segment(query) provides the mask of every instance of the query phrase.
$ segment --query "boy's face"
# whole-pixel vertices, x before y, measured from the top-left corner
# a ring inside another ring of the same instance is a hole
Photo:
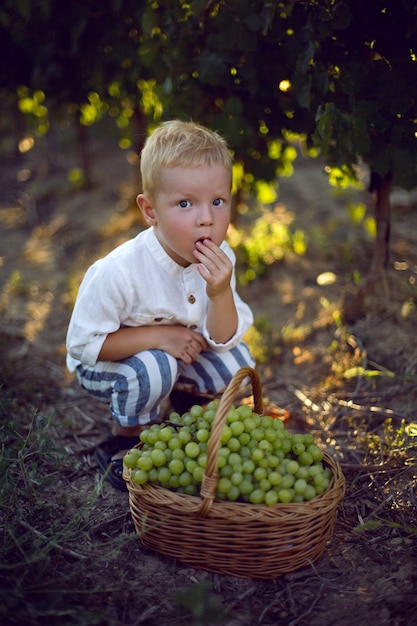
[[[148,224],[154,226],[156,236],[168,255],[179,264],[184,267],[197,262],[193,254],[197,240],[210,239],[215,245],[220,246],[226,234],[231,215],[231,170],[219,164],[200,166],[191,168],[175,167],[162,169],[159,178],[158,188],[153,196],[139,195],[137,201]]]

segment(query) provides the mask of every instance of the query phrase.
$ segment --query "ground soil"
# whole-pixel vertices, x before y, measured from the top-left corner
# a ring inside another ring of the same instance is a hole
[[[338,507],[333,536],[321,557],[313,564],[269,581],[212,574],[164,557],[142,546],[134,531],[127,495],[102,482],[92,456],[93,447],[106,436],[112,423],[106,408],[86,396],[65,369],[65,334],[76,289],[86,268],[91,262],[144,227],[134,205],[138,174],[136,156],[118,149],[115,141],[98,139],[92,144],[94,186],[89,189],[72,189],[65,176],[75,162],[71,151],[60,150],[52,166],[43,143],[14,159],[9,149],[2,159],[0,203],[0,306],[4,355],[16,372],[11,382],[21,389],[21,402],[52,417],[51,436],[73,461],[73,471],[54,483],[55,496],[65,496],[64,517],[83,499],[98,493],[89,521],[96,548],[120,533],[132,538],[122,555],[118,554],[106,569],[95,570],[91,546],[81,545],[76,549],[90,558],[89,577],[95,583],[129,577],[142,581],[136,593],[119,594],[107,611],[114,624],[182,624],[171,596],[207,580],[226,614],[219,622],[225,626],[244,625],[377,626],[412,625],[417,611],[417,514],[415,438],[405,437],[405,443],[395,437],[401,426],[416,423],[417,341],[416,337],[417,213],[408,195],[394,196],[390,258],[376,294],[358,303],[350,286],[366,275],[372,252],[372,241],[361,223],[354,223],[348,208],[361,201],[372,215],[372,200],[365,191],[332,191],[321,163],[299,156],[293,177],[281,179],[275,215],[306,234],[308,243],[304,256],[287,251],[255,281],[240,287],[241,295],[253,307],[258,333],[251,338],[256,343],[265,399],[288,411],[287,427],[300,431],[309,430],[342,467],[346,480],[346,494]],[[347,378],[345,372],[361,366],[365,375]],[[208,608],[204,617],[187,623],[211,624]],[[324,272],[333,272],[330,282],[319,284]],[[249,219],[238,212],[237,225]],[[343,302],[349,314],[340,320]]]

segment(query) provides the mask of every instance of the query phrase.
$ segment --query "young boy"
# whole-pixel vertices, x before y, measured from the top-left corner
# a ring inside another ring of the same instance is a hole
[[[202,395],[221,393],[237,370],[246,366],[254,367],[254,361],[242,339],[253,320],[252,312],[236,293],[234,269],[235,255],[224,240],[231,216],[232,159],[224,139],[214,132],[192,122],[171,121],[162,124],[147,139],[141,155],[142,192],[137,198],[137,203],[149,227],[90,266],[81,284],[67,333],[67,367],[76,374],[82,387],[94,396],[109,402],[113,420],[112,434],[95,450],[95,461],[115,488],[125,489],[122,473],[124,452],[135,445],[143,426],[159,419],[162,405],[178,384],[186,384]]]

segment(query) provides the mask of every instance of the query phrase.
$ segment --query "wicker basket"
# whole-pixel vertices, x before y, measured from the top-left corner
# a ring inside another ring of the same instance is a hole
[[[128,487],[130,508],[136,531],[145,546],[191,567],[216,573],[244,578],[270,579],[306,566],[321,556],[332,534],[337,506],[344,494],[345,482],[340,466],[325,453],[323,463],[332,470],[332,479],[326,491],[307,502],[285,504],[281,503],[272,506],[215,500],[217,481],[217,458],[221,434],[227,415],[242,381],[249,376],[252,384],[255,411],[262,414],[262,391],[258,374],[251,368],[241,368],[233,378],[222,396],[213,425],[208,447],[205,474],[199,496],[184,495],[149,483],[137,485],[130,478],[131,471],[124,465],[124,477]]]

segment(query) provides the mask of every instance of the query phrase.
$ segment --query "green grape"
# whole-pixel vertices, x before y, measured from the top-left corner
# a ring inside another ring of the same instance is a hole
[[[314,444],[314,436],[309,433],[305,433],[304,436],[303,442],[307,449],[310,445]]]
[[[255,427],[251,432],[251,438],[258,442],[263,438],[264,434],[263,430],[259,427]]]
[[[242,469],[243,473],[251,475],[253,474],[255,468],[255,464],[252,459],[245,459],[242,464]]]
[[[300,433],[296,433],[292,435],[293,444],[294,443],[300,442],[303,443],[304,438],[304,434]]]
[[[264,430],[267,430],[268,428],[272,428],[272,424],[273,418],[269,417],[271,416],[263,415],[261,418],[260,422],[261,426]]]
[[[255,448],[252,453],[252,459],[255,463],[259,463],[260,460],[264,458],[264,453],[261,449],[257,448]]]
[[[153,466],[153,461],[150,454],[148,455],[142,454],[137,461],[137,467],[142,470],[145,471],[149,471]]]
[[[185,446],[185,452],[187,456],[193,459],[197,458],[200,454],[200,448],[198,444],[196,442],[190,441]]]
[[[233,452],[235,452],[240,449],[241,445],[238,438],[231,436],[227,443],[227,447]]]
[[[193,473],[195,468],[198,467],[198,462],[194,459],[190,459],[185,462],[185,467],[188,472]]]
[[[292,502],[293,498],[294,498],[295,494],[294,490],[290,488],[283,488],[278,491],[278,498],[280,502],[284,503],[288,503]]]
[[[240,420],[241,420],[241,416],[239,412],[236,408],[232,407],[234,408],[229,409],[229,411],[226,418],[228,423],[230,424],[235,423],[241,423]]]
[[[291,460],[291,459],[287,462],[286,467],[286,472],[290,474],[295,475],[299,469],[299,463],[295,460]]]
[[[327,467],[325,467],[323,471],[324,473],[324,474],[329,481],[331,480],[332,474],[331,469]]]
[[[312,457],[314,463],[321,462],[323,458],[324,455],[322,451],[316,445],[312,444],[308,446],[307,451]]]
[[[169,482],[171,478],[171,472],[169,468],[167,467],[160,467],[158,471],[158,482],[161,483],[169,483]]]
[[[280,460],[279,457],[273,454],[269,454],[267,458],[268,466],[270,468],[276,468],[280,464]]]
[[[281,481],[280,486],[283,490],[288,489],[292,488],[295,482],[295,478],[293,474],[286,474],[284,476],[283,474]]]
[[[159,433],[155,430],[149,429],[146,443],[150,444],[152,447],[158,441],[159,437]]]
[[[156,483],[157,483],[158,479],[158,469],[154,467],[148,471],[148,478],[149,482]]]
[[[240,495],[240,491],[238,486],[232,484],[232,485],[226,495],[226,499],[229,501],[233,502],[239,499]]]
[[[250,493],[248,497],[249,501],[253,504],[260,504],[264,502],[265,498],[265,493],[262,489],[258,488],[256,489],[255,489]]]
[[[266,469],[258,466],[259,467],[256,467],[253,473],[255,480],[259,481],[267,477],[267,473]]]
[[[172,459],[184,460],[185,456],[185,453],[183,449],[182,448],[178,448],[178,449],[173,450],[172,455]]]
[[[179,475],[173,474],[171,474],[171,477],[169,481],[169,486],[170,488],[175,490],[180,486],[179,481]]]
[[[221,435],[220,441],[222,445],[224,445],[228,442],[232,435],[232,433],[230,428],[227,424],[223,426],[223,429]]]
[[[273,486],[277,486],[281,483],[282,479],[282,475],[279,472],[275,471],[270,471],[268,475],[268,479],[271,485]]]
[[[170,426],[166,426],[160,429],[159,436],[160,440],[164,442],[167,442],[172,438],[173,434],[173,430]]]
[[[169,415],[169,422],[171,422],[173,424],[180,424],[182,420],[182,419],[181,415],[177,412],[176,411],[172,411]]]
[[[242,446],[247,446],[251,438],[249,433],[248,432],[244,432],[237,438],[239,438],[239,442],[240,442]]]
[[[278,493],[274,490],[267,490],[265,494],[265,504],[269,506],[272,506],[278,503]]]
[[[315,475],[323,473],[323,467],[321,463],[317,463],[307,467],[307,471],[308,470],[310,476],[314,478]]]
[[[298,456],[298,460],[301,465],[307,466],[312,465],[314,461],[313,457],[308,451],[304,451]]]
[[[207,459],[207,454],[204,453],[200,455],[197,460],[199,465],[204,468],[206,467]]]
[[[251,457],[251,449],[246,446],[241,446],[240,450],[239,448],[239,453],[242,459],[243,460],[250,459]]]
[[[148,443],[148,441],[149,429],[146,429],[142,430],[139,436],[140,441],[143,443]]]
[[[303,478],[299,478],[295,481],[294,486],[294,490],[296,494],[301,494],[302,496],[305,492],[307,487],[307,481]]]
[[[212,423],[215,417],[217,412],[217,409],[218,408],[210,410],[206,409],[204,416],[205,420],[209,422],[210,423]]]
[[[209,436],[210,434],[208,428],[199,427],[199,428],[196,433],[196,439],[200,442],[206,442],[209,440]]]
[[[248,405],[240,405],[237,409],[241,419],[246,420],[246,418],[249,418],[252,414],[252,408]]]
[[[156,448],[154,448],[151,453],[151,458],[153,462],[153,463],[156,467],[160,467],[165,464],[167,460],[165,455],[163,451]]]
[[[190,484],[183,487],[184,494],[192,496],[194,496],[196,495],[198,490],[196,485],[192,483],[190,483]]]
[[[311,485],[308,484],[304,493],[304,500],[308,501],[315,497],[317,494],[315,488]]]
[[[202,466],[197,465],[197,466],[193,471],[193,479],[197,484],[201,484],[204,474],[204,468],[200,467]]]
[[[190,414],[193,418],[197,418],[203,416],[204,412],[204,410],[202,406],[200,405],[194,405],[190,408],[189,412]]]
[[[271,489],[271,485],[270,481],[266,478],[264,478],[259,481],[259,488],[265,492]]]
[[[275,430],[272,426],[270,426],[264,429],[264,437],[268,442],[273,443],[277,440],[277,434]]]
[[[168,448],[173,451],[176,449],[180,449],[182,447],[182,443],[177,434],[175,434],[168,442]]]
[[[183,461],[180,459],[175,459],[175,458],[170,461],[168,466],[170,471],[174,475],[180,475],[184,470],[184,466],[185,468]]]
[[[273,420],[272,418],[272,427],[277,431],[284,431],[285,429],[284,423],[279,419],[278,418],[274,418]]]
[[[309,468],[305,466],[300,466],[298,470],[295,475],[297,479],[298,478],[307,479],[310,475]]]
[[[132,469],[136,467],[138,459],[139,459],[140,455],[140,451],[134,448],[127,453],[125,455],[123,459],[124,464],[130,469]]]
[[[268,441],[265,439],[261,439],[258,444],[258,447],[266,453],[271,453],[273,449],[272,444]]]
[[[234,466],[238,464],[242,464],[242,459],[240,455],[236,452],[231,452],[228,457],[228,463],[232,466]]]
[[[243,420],[245,432],[249,433],[250,435],[256,426],[255,420],[250,416],[245,418]]]
[[[186,487],[192,484],[193,478],[192,474],[187,471],[183,471],[179,476],[179,482],[180,486],[185,487]]]
[[[248,477],[246,477],[241,483],[239,488],[242,495],[246,495],[250,494],[253,490],[253,485],[252,480]]]
[[[217,485],[217,489],[218,493],[227,494],[230,489],[232,485],[230,478],[223,476],[219,478]]]
[[[225,467],[228,463],[227,459],[225,456],[221,455],[218,456],[217,465],[218,469],[221,469]]]
[[[240,437],[244,432],[244,425],[242,421],[232,421],[230,424],[230,428],[233,437]]]
[[[195,418],[188,412],[186,413],[184,413],[182,417],[182,422],[184,425],[185,426],[190,426],[195,423]]]
[[[149,481],[149,477],[148,472],[145,471],[140,469],[134,469],[131,474],[131,477],[134,483],[139,484],[144,484]]]
[[[293,443],[292,448],[293,453],[298,456],[303,452],[305,451],[305,447],[303,443],[298,441],[297,441]]]
[[[154,445],[154,449],[158,449],[164,451],[165,451],[167,447],[167,443],[165,441],[159,440],[157,441],[156,441]]]
[[[232,466],[228,464],[227,464],[221,468],[219,472],[220,476],[230,478],[231,475],[233,474],[234,470]]]
[[[185,444],[191,441],[192,438],[190,430],[188,427],[184,427],[179,431],[178,436],[179,439],[182,444]]]
[[[313,478],[313,483],[316,488],[321,486],[326,480],[326,479],[323,472],[319,473],[317,473]]]
[[[231,474],[230,479],[231,483],[235,486],[239,486],[241,483],[243,479],[243,473],[239,471],[235,471]]]

